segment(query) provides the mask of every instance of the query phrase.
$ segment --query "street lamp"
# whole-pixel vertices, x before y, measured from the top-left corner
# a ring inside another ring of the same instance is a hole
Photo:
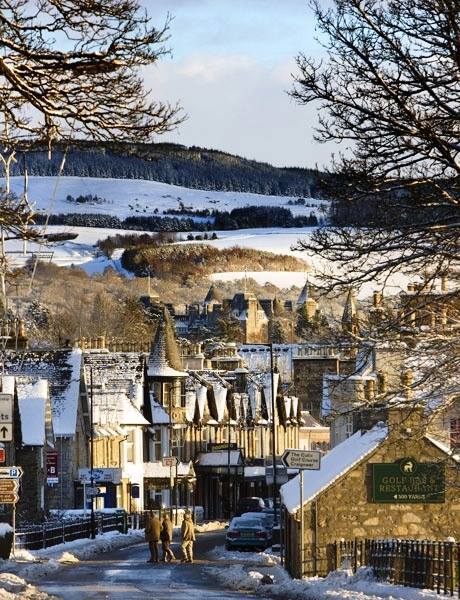
[[[91,539],[95,539],[96,535],[94,503],[94,417],[93,374],[93,368],[90,366],[90,397],[91,401],[90,412],[90,475],[91,497]],[[84,499],[86,505],[86,496]]]

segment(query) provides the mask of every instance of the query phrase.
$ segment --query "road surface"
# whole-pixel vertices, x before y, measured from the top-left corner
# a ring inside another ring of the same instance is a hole
[[[141,599],[170,600],[247,600],[256,598],[241,591],[231,591],[222,586],[207,570],[210,566],[225,568],[225,561],[214,561],[205,557],[206,553],[216,546],[224,543],[224,532],[218,531],[199,535],[195,544],[195,560],[194,564],[168,563],[150,564],[146,562],[148,555],[147,544],[139,544],[100,555],[99,557],[72,565],[49,575],[39,588],[52,596],[66,600],[134,600]],[[178,545],[174,544],[173,549],[177,557],[181,556]]]

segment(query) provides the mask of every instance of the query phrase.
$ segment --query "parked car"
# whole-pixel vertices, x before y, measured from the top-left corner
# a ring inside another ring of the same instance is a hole
[[[265,508],[265,504],[262,498],[258,497],[246,497],[244,498],[240,498],[238,502],[236,511],[234,516],[239,516],[243,513],[248,512],[261,512]]]
[[[234,517],[231,522],[226,534],[226,550],[237,549],[266,549],[271,543],[271,533],[264,525],[260,519],[253,519],[238,517]]]
[[[273,528],[274,520],[274,514],[265,513],[265,511],[260,512],[250,512],[244,513],[238,518],[247,519],[256,519],[261,521],[267,529],[271,530]]]
[[[265,498],[263,499],[264,501],[265,507],[269,509],[271,508],[272,509],[274,505],[273,500],[273,498]]]

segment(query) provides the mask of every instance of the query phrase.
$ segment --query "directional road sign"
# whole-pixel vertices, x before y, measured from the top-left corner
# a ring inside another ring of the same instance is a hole
[[[5,463],[6,457],[6,453],[5,449],[3,445],[0,445],[0,463]]]
[[[11,492],[15,493],[18,491],[19,487],[19,483],[18,479],[14,479],[10,478],[6,479],[0,479],[0,494],[7,493],[11,493]]]
[[[0,479],[10,478],[17,479],[21,478],[23,474],[23,471],[21,467],[14,466],[11,466],[7,467],[0,467]]]
[[[321,462],[321,452],[317,451],[293,449],[286,449],[281,458],[284,465],[288,468],[292,468],[314,470],[319,470]]]
[[[0,394],[0,424],[7,423],[13,423],[13,396],[9,394]]]
[[[167,457],[163,457],[162,459],[162,463],[164,467],[175,467],[179,462],[178,458],[174,456],[169,456]]]
[[[0,504],[15,504],[19,501],[19,497],[17,493],[11,492],[0,492]]]
[[[3,442],[8,442],[12,441],[13,437],[13,427],[12,423],[6,423],[0,422],[0,441]]]

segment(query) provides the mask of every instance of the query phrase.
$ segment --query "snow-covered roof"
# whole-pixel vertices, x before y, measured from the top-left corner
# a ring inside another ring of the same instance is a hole
[[[244,477],[247,478],[261,477],[265,477],[265,473],[266,471],[264,466],[245,466],[244,469]]]
[[[171,468],[163,465],[162,461],[156,461],[152,462],[143,463],[144,477],[149,478],[169,478],[171,474]],[[178,476],[193,476],[194,474],[193,464],[190,462],[187,463],[179,462],[177,469]],[[173,476],[175,476],[176,468],[172,467]]]
[[[200,466],[223,467],[228,465],[228,451],[220,451],[216,452],[199,453],[196,463]],[[240,450],[230,450],[230,466],[238,466],[242,464],[241,455]]]
[[[81,349],[66,349],[65,350],[39,351],[27,350],[23,353],[7,352],[5,359],[5,373],[12,375],[25,375],[48,380],[49,385],[54,436],[75,436],[79,396],[81,357]]]
[[[320,470],[316,471],[312,470],[304,477],[303,492],[304,504],[309,502],[377,448],[388,435],[388,428],[380,422],[370,430],[363,433],[359,431],[352,436],[336,446],[322,459]],[[300,507],[299,475],[281,487],[281,499],[289,512],[294,514]]]
[[[162,406],[151,397],[151,402],[152,424],[168,424],[174,422],[173,418],[169,414]]]
[[[147,372],[150,377],[173,378],[177,378],[188,377],[188,373],[173,368],[170,365],[166,355],[166,340],[164,320],[160,320],[147,364]]]
[[[437,447],[456,461],[460,463],[460,451],[454,452],[454,450],[444,443],[438,439],[434,437],[429,435],[425,435],[426,439],[427,439]]]
[[[123,425],[148,425],[150,424],[141,413],[134,405],[126,395],[121,395],[119,407],[120,409],[119,419],[119,423]]]
[[[43,379],[39,379],[35,381],[22,381],[18,378],[16,382],[21,426],[22,441],[24,445],[31,446],[44,446],[46,438],[46,407],[48,399],[48,381]]]

